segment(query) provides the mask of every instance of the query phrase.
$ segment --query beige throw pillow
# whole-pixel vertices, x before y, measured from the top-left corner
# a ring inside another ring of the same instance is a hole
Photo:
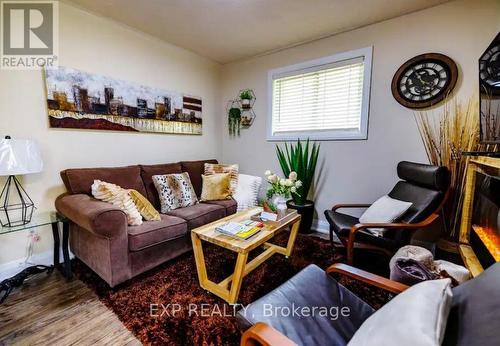
[[[112,204],[116,206],[122,210],[127,215],[128,225],[142,225],[142,218],[136,206],[129,195],[128,190],[124,189],[117,185],[105,182],[99,180],[95,180],[91,187],[92,194],[95,198]]]
[[[204,163],[204,174],[207,175],[219,174],[224,173],[228,173],[230,176],[230,191],[231,197],[235,193],[238,185],[238,181],[239,165],[237,164],[229,164],[231,165],[223,164],[218,164]]]
[[[172,210],[197,204],[198,200],[195,192],[190,180],[188,173],[184,172],[183,173],[162,175],[156,175],[152,176],[153,182],[157,190],[159,195],[162,213],[166,213]]]
[[[202,175],[202,188],[201,201],[223,200],[231,198],[230,185],[230,174],[226,173],[221,173],[223,174]]]

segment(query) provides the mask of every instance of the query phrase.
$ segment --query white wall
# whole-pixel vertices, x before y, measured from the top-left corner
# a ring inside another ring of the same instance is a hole
[[[321,157],[324,163],[321,170],[321,177],[315,189],[316,210],[320,220],[324,220],[323,211],[340,202],[371,202],[388,191],[396,182],[395,166],[401,160],[428,162],[414,120],[413,111],[398,104],[392,96],[390,86],[393,75],[400,65],[413,56],[428,52],[444,53],[454,59],[459,67],[459,79],[455,90],[458,98],[464,101],[478,90],[478,73],[477,60],[500,29],[500,2],[496,0],[468,1],[456,1],[292,48],[268,55],[230,64],[223,66],[222,93],[222,105],[236,96],[240,89],[252,88],[256,95],[255,113],[257,117],[252,128],[243,131],[240,138],[230,138],[226,127],[223,137],[222,155],[224,162],[240,164],[240,171],[261,176],[267,168],[281,173],[275,154],[275,143],[266,141],[267,96],[267,70],[359,48],[374,46],[368,140],[358,141],[331,141],[321,142]]]
[[[121,24],[93,15],[61,2],[60,7],[60,65],[66,66],[163,89],[183,92],[203,97],[203,136],[198,136],[55,129],[49,129],[46,107],[45,89],[41,71],[10,71],[0,70],[0,137],[8,134],[15,138],[30,138],[37,141],[42,151],[45,167],[42,173],[23,177],[23,183],[40,210],[52,210],[55,197],[65,191],[58,171],[71,167],[115,166],[142,163],[157,163],[174,162],[182,159],[221,158],[220,128],[221,124],[219,105],[220,65],[192,53],[133,30]],[[0,235],[0,264],[24,257],[27,236],[27,231],[13,234]],[[42,241],[36,245],[36,253],[42,253],[51,249],[53,239],[49,228],[40,230]],[[5,180],[0,180],[1,187]]]

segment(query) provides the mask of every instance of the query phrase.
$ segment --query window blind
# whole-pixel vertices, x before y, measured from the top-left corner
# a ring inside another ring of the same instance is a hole
[[[360,130],[363,92],[364,57],[357,58],[320,66],[316,66],[301,70],[273,76],[272,87],[272,130],[273,134],[307,131]]]

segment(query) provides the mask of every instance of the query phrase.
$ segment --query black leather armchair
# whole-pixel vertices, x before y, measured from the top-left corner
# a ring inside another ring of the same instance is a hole
[[[333,246],[333,232],[337,235],[347,249],[347,260],[349,264],[353,263],[354,242],[363,243],[368,247],[391,253],[403,246],[409,244],[414,232],[418,229],[427,227],[439,217],[439,212],[447,198],[450,181],[449,172],[445,166],[437,166],[401,161],[397,167],[397,173],[400,180],[388,194],[392,198],[413,203],[412,205],[397,223],[366,224],[360,223],[358,218],[350,215],[338,212],[339,209],[348,208],[368,208],[369,204],[337,204],[330,210],[325,210],[325,215],[330,227],[330,240]],[[387,229],[382,238],[365,231],[368,228],[383,228]]]
[[[370,306],[332,278],[329,273],[338,273],[397,294],[405,290],[407,286],[344,264],[334,264],[325,271],[314,265],[310,265],[282,285],[238,312],[237,317],[240,327],[244,332],[241,341],[242,346],[337,345],[346,345],[363,322],[375,312]],[[488,346],[498,345],[500,320],[500,291],[498,287],[500,280],[500,263],[496,263],[476,278],[452,289],[453,296],[451,310],[448,317],[443,345],[456,345],[460,346],[477,345]],[[302,309],[300,316],[286,313],[297,307],[328,307],[349,307],[350,315],[332,319],[330,315],[315,314],[310,316],[305,316]],[[379,332],[384,333],[383,327]]]

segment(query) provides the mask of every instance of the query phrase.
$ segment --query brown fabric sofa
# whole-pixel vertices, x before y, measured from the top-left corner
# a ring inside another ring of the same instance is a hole
[[[135,189],[145,196],[159,211],[160,207],[159,197],[152,180],[152,175],[188,172],[197,195],[201,196],[203,170],[205,163],[217,163],[217,160],[203,160],[153,165],[138,165],[125,167],[68,169],[60,173],[68,192],[57,198],[55,204],[58,211],[70,219],[70,246],[73,253],[91,268],[112,287],[177,256],[191,250],[190,230],[236,212],[236,204],[235,200],[213,201],[175,210],[161,216],[161,221],[145,221],[139,226],[128,226],[125,213],[111,204],[94,199],[91,195],[91,185],[95,179],[113,183],[128,189]]]

